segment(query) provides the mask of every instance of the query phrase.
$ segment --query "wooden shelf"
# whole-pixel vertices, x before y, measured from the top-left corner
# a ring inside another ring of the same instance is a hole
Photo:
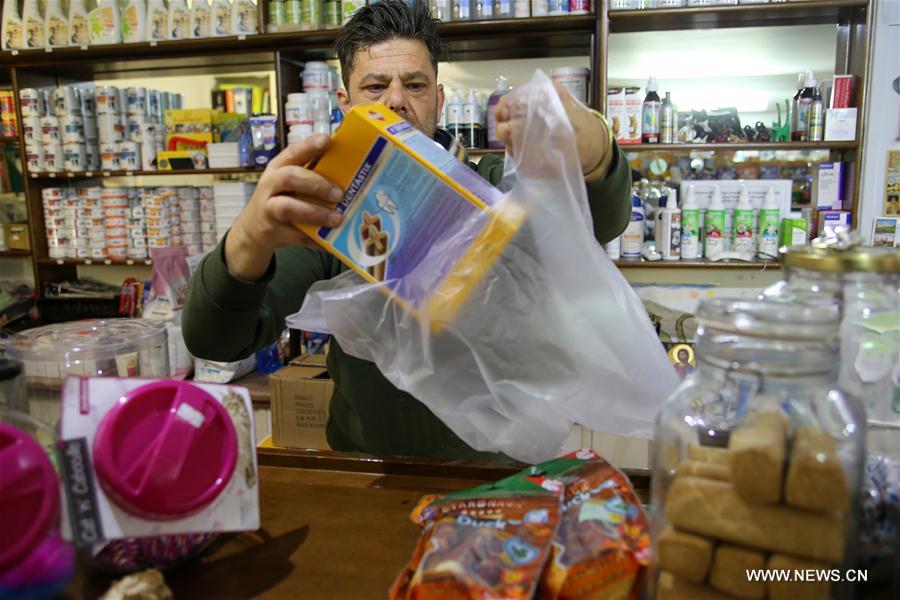
[[[757,143],[753,142],[739,143],[689,143],[667,144],[620,144],[620,148],[625,152],[686,151],[779,151],[840,150],[854,150],[858,148],[858,141],[841,141],[837,142],[824,141],[820,142],[779,142]]]
[[[0,52],[0,64],[21,67],[60,64],[76,61],[94,61],[102,59],[113,59],[117,61],[142,60],[175,56],[220,55],[227,56],[241,53],[259,51],[283,51],[293,49],[330,49],[337,35],[338,29],[258,34],[254,35],[109,45],[27,50]],[[458,21],[439,24],[438,30],[443,40],[449,42],[462,39],[489,38],[509,33],[536,35],[559,33],[593,33],[596,25],[596,14],[520,19],[502,19],[479,21]]]
[[[0,137],[0,143],[17,143],[20,141],[19,140],[18,136],[13,136],[11,137]]]
[[[245,168],[219,168],[197,169],[184,169],[157,171],[124,171],[120,170],[112,171],[103,170],[88,172],[29,173],[29,177],[33,179],[85,179],[101,177],[133,177],[156,176],[189,175],[218,175],[241,174],[262,173],[264,169],[252,167]]]
[[[707,269],[759,270],[780,269],[781,265],[776,261],[719,261],[715,262],[707,261],[663,261],[627,260],[621,259],[613,262],[621,269],[642,268]]]
[[[845,19],[854,11],[866,10],[869,0],[796,0],[782,3],[749,4],[722,6],[613,11],[609,11],[610,29],[611,33],[715,28],[808,25],[838,23]]]
[[[0,250],[0,257],[7,258],[26,258],[31,257],[31,250]]]
[[[152,260],[148,259],[132,259],[122,260],[100,259],[60,259],[44,257],[39,257],[34,260],[39,264],[44,265],[55,265],[60,266],[64,265],[87,266],[152,266]]]

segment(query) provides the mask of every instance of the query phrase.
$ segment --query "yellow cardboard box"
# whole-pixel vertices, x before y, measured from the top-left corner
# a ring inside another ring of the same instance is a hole
[[[28,223],[9,223],[5,225],[6,240],[9,250],[29,250],[31,246],[30,247],[29,227]]]

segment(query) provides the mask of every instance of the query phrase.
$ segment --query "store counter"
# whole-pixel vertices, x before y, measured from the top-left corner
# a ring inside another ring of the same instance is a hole
[[[166,581],[176,598],[370,598],[385,597],[387,590],[413,552],[420,529],[409,520],[409,513],[424,493],[441,494],[485,483],[515,472],[519,466],[464,462],[441,463],[414,460],[386,459],[356,455],[263,448],[259,449],[262,529],[256,532],[222,536],[207,552],[192,562],[165,572]],[[82,568],[65,596],[71,598],[95,598],[102,595],[114,578]],[[646,490],[647,480],[645,474],[634,474],[635,486]]]

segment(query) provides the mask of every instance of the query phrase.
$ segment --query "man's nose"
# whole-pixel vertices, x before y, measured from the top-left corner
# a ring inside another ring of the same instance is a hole
[[[394,82],[388,88],[384,97],[384,104],[393,111],[403,115],[408,110],[405,92],[402,84]]]

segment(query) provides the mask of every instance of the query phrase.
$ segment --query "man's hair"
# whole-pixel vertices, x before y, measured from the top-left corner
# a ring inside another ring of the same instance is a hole
[[[428,50],[435,73],[437,73],[438,61],[443,57],[444,47],[436,31],[436,26],[439,20],[433,18],[428,3],[419,0],[415,0],[410,4],[403,0],[379,0],[358,9],[340,31],[333,47],[339,59],[344,86],[349,88],[349,77],[353,68],[356,53],[378,43],[395,39],[407,39],[422,41]]]

